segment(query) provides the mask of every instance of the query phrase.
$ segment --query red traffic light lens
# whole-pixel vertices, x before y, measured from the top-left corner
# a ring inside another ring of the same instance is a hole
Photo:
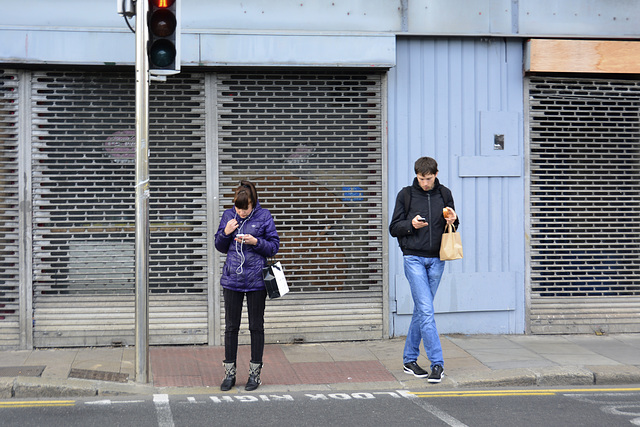
[[[152,0],[153,7],[154,6],[160,8],[166,8],[172,6],[175,2],[175,0]]]
[[[153,13],[150,22],[150,28],[153,34],[158,37],[165,37],[169,36],[175,32],[177,24],[176,17],[174,14],[167,10],[159,10]]]

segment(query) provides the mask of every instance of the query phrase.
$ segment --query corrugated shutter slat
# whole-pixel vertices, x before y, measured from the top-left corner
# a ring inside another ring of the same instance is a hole
[[[133,301],[135,278],[134,270],[135,222],[135,92],[133,76],[127,72],[33,72],[32,92],[33,110],[33,275],[35,320],[34,341],[36,346],[106,345],[114,342],[133,343],[134,320]],[[150,252],[149,259],[150,317],[150,342],[155,343],[207,342],[206,166],[204,128],[204,75],[183,73],[150,88]]]
[[[18,159],[18,73],[13,70],[0,70],[0,348],[11,348],[20,345],[19,314],[19,262],[18,258],[19,246],[19,240]]]
[[[363,339],[380,338],[382,333],[382,234],[386,229],[382,222],[382,99],[380,75],[332,71],[324,73],[311,71],[245,72],[217,74],[217,108],[221,209],[229,208],[233,190],[241,179],[249,179],[257,184],[261,204],[272,212],[281,240],[279,259],[284,265],[291,291],[284,299],[269,301],[265,321],[268,341],[317,341],[337,339]],[[247,330],[241,333],[248,339]]]
[[[627,307],[634,304],[637,312],[640,293],[640,153],[640,83],[636,81],[531,77],[529,83],[530,132],[531,286],[531,331],[538,333],[640,332],[640,318],[631,319]]]

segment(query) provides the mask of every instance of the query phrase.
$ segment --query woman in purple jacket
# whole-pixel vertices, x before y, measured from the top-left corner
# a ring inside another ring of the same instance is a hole
[[[249,375],[245,390],[250,391],[257,389],[261,383],[260,377],[264,347],[264,313],[267,294],[262,274],[262,270],[268,257],[273,257],[278,251],[280,242],[271,213],[260,205],[254,184],[248,181],[241,181],[240,185],[235,191],[234,206],[224,212],[215,238],[215,246],[218,251],[227,254],[221,278],[225,308],[225,377],[221,385],[221,391],[229,391],[236,383],[236,363],[239,331],[244,297],[246,294],[251,344],[251,355]]]

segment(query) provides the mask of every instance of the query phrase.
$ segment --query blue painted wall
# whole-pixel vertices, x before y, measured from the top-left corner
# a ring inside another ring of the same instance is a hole
[[[247,65],[376,66],[394,66],[387,56],[393,55],[394,36],[438,36],[447,37],[458,35],[484,37],[589,37],[635,39],[640,37],[639,27],[640,9],[635,0],[452,0],[442,1],[408,0],[343,0],[339,2],[309,2],[289,0],[220,0],[214,1],[182,0],[182,18],[181,57],[183,66]],[[58,0],[5,0],[0,15],[0,63],[116,65],[133,65],[135,61],[135,38],[117,12],[116,1]]]
[[[391,216],[397,192],[404,186],[410,184],[414,176],[413,163],[419,156],[432,156],[439,162],[439,180],[452,190],[459,215],[465,255],[463,260],[449,261],[436,298],[437,321],[440,333],[524,333],[525,311],[524,165],[522,41],[512,39],[431,38],[398,38],[396,65],[389,73],[388,136],[389,212]],[[408,328],[412,306],[408,283],[404,277],[401,252],[395,239],[391,239],[389,273],[390,301],[396,303],[396,312],[390,315],[390,329],[394,335],[405,335]],[[503,149],[494,149],[495,135],[504,135]]]

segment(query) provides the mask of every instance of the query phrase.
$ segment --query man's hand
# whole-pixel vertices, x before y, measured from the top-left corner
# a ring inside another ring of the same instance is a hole
[[[416,215],[412,220],[412,226],[416,229],[420,229],[425,227],[429,225],[428,224],[426,221],[421,221],[419,220],[423,218],[419,215]]]
[[[445,207],[443,210],[443,214],[446,221],[448,225],[452,224],[456,221],[457,217],[457,215],[453,209],[449,207]]]

